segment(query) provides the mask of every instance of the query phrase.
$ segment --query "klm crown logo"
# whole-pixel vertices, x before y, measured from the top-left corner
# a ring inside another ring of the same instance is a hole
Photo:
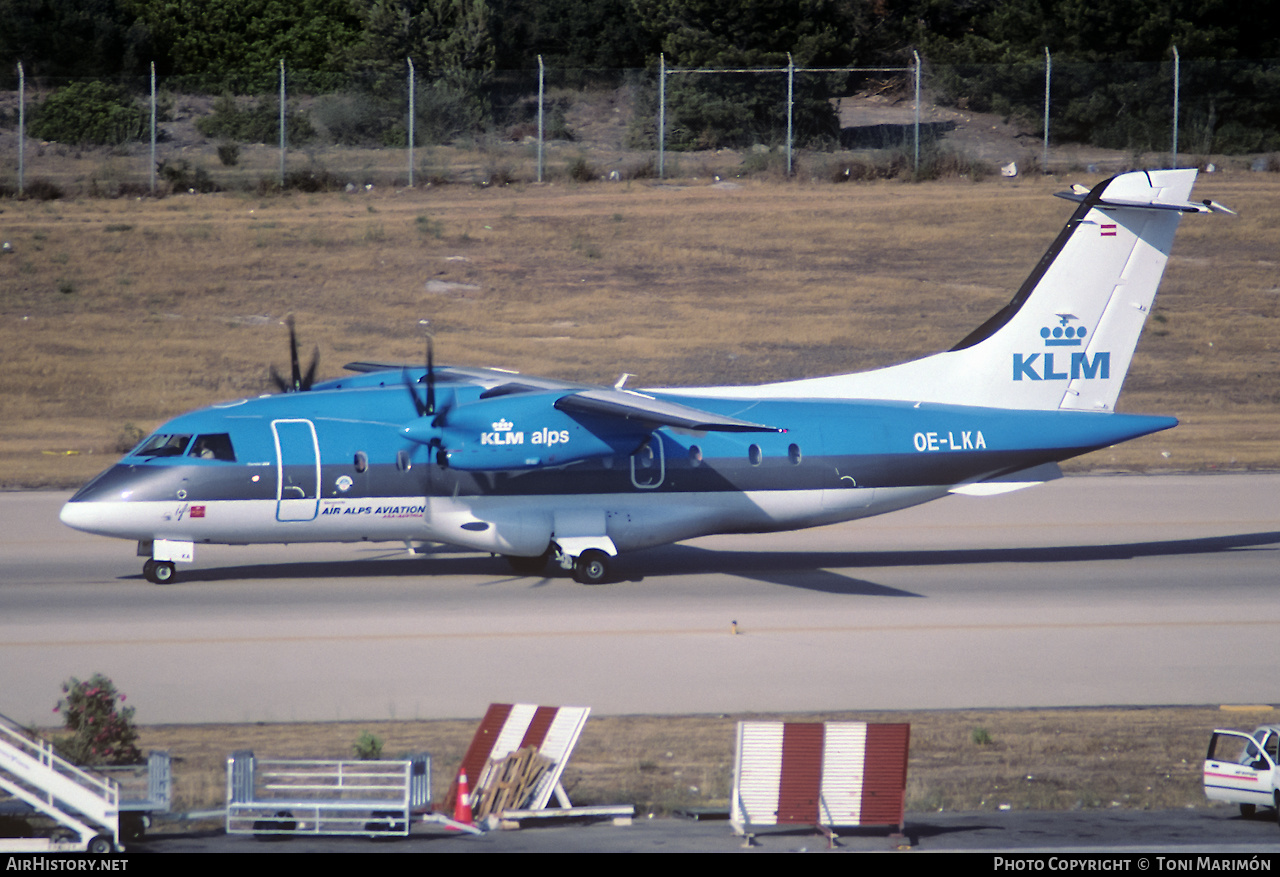
[[[1083,345],[1083,340],[1087,333],[1087,329],[1083,326],[1070,326],[1071,321],[1078,319],[1072,314],[1058,314],[1059,325],[1051,327],[1046,326],[1040,329],[1040,334],[1046,347],[1078,347]]]
[[[1055,352],[1037,353],[1027,354],[1013,353],[1013,381],[1029,380],[1033,381],[1052,380],[1109,379],[1110,353],[1105,351],[1096,352],[1092,357],[1084,350],[1070,353],[1070,364],[1060,361],[1055,364]],[[1088,331],[1084,325],[1072,325],[1078,318],[1071,314],[1055,314],[1058,325],[1041,327],[1040,334],[1045,348],[1074,347],[1083,347]]]
[[[521,431],[513,431],[515,425],[504,417],[497,421],[491,423],[491,431],[480,433],[480,445],[523,445],[525,434]]]

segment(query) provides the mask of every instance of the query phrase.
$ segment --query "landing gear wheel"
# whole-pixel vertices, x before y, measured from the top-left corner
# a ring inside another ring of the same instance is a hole
[[[114,845],[111,839],[104,835],[98,835],[91,839],[88,844],[86,850],[88,853],[98,855],[109,854],[113,851]]]
[[[175,565],[169,561],[158,561],[154,560],[149,560],[144,564],[143,573],[144,577],[153,584],[169,584],[175,580],[176,572]]]
[[[1256,805],[1245,803],[1239,805],[1240,816],[1245,819],[1252,819],[1256,813]]]
[[[523,575],[535,575],[543,572],[552,554],[552,550],[548,548],[543,554],[534,557],[520,556],[506,556],[506,560],[514,571]]]
[[[573,576],[576,582],[590,585],[599,584],[605,581],[609,574],[609,557],[604,552],[596,549],[589,549],[581,554],[574,563]]]
[[[150,823],[150,817],[144,814],[129,812],[120,814],[119,819],[119,833],[124,840],[132,842],[140,841],[145,835],[146,830]]]
[[[280,810],[275,813],[276,820],[258,820],[253,823],[254,840],[265,842],[277,842],[291,839],[289,833],[297,830],[297,823],[292,818],[292,812],[285,810]]]

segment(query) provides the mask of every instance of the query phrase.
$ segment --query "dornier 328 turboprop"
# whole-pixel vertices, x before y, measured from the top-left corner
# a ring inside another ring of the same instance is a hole
[[[865,517],[960,493],[996,493],[1058,477],[1057,461],[1175,426],[1174,418],[1114,413],[1114,407],[1183,213],[1231,212],[1209,201],[1189,201],[1196,170],[1132,172],[1060,195],[1079,203],[1070,220],[1009,303],[948,351],[880,370],[754,386],[634,390],[536,378],[498,369],[435,366],[429,353],[424,367],[352,362],[351,376],[317,383],[301,373],[293,340],[293,381],[276,380],[285,393],[224,403],[175,418],[70,498],[60,518],[75,529],[138,541],[150,582],[172,582],[176,562],[191,561],[197,544],[395,541],[434,542],[505,555],[517,571],[535,575],[553,561],[587,584],[606,580],[617,553],[709,534],[788,530]]]

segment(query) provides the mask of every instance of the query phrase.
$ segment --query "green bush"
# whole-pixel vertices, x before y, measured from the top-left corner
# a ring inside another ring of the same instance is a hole
[[[163,179],[167,180],[175,192],[186,191],[191,191],[203,193],[221,191],[221,187],[214,181],[206,169],[198,165],[193,168],[190,162],[184,158],[173,162],[166,160],[159,163],[158,169]]]
[[[358,760],[379,760],[382,754],[384,742],[381,738],[369,731],[363,731],[353,747],[353,751]]]
[[[243,104],[232,96],[227,95],[215,100],[212,114],[196,121],[196,128],[207,137],[232,141],[256,143],[274,143],[279,141],[280,104],[277,100],[269,99]],[[295,110],[286,110],[285,121],[287,143],[295,145],[309,141],[316,136],[316,132],[306,114]]]
[[[369,94],[351,93],[339,93],[318,98],[312,113],[329,141],[337,145],[354,146],[376,146],[381,144],[387,129],[398,123],[403,131],[404,106],[398,106]],[[387,145],[403,145],[403,133],[400,142]]]
[[[46,178],[38,177],[25,184],[23,194],[24,199],[44,201],[61,199],[65,194],[62,188],[54,182]]]
[[[65,729],[71,734],[54,741],[55,749],[66,759],[80,765],[115,765],[140,763],[143,757],[136,745],[138,734],[133,724],[134,707],[117,707],[117,698],[122,704],[126,696],[118,693],[112,681],[101,674],[96,674],[86,681],[71,678],[62,684],[63,695],[54,710],[62,715]]]
[[[223,166],[230,167],[236,166],[239,162],[240,154],[240,145],[232,142],[224,142],[217,145],[217,153],[220,162]]]
[[[149,113],[122,88],[96,81],[84,81],[75,83],[52,94],[36,111],[30,127],[30,135],[39,139],[81,145],[115,145],[143,139],[149,130]]]

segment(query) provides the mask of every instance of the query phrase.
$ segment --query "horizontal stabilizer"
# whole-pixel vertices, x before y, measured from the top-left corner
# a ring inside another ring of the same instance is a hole
[[[983,481],[960,485],[950,489],[949,493],[973,496],[991,496],[1012,492],[1061,478],[1063,473],[1057,463],[1048,463],[1000,476]]]

